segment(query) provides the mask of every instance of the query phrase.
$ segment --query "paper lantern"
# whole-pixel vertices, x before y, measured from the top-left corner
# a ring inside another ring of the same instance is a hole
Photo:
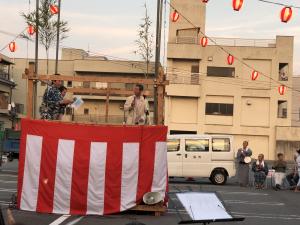
[[[8,45],[9,49],[11,52],[15,52],[16,50],[16,43],[14,41],[12,42]]]
[[[233,8],[235,11],[239,11],[242,7],[243,5],[243,1],[245,0],[233,0],[232,4],[233,2]]]
[[[253,71],[251,75],[251,78],[253,81],[257,79],[259,75],[260,74],[256,71]]]
[[[177,22],[180,16],[178,12],[175,10],[174,11],[171,16],[172,23],[173,22]]]
[[[233,57],[230,53],[227,58],[227,61],[229,65],[232,65],[234,62],[234,55]]]
[[[33,25],[29,25],[27,29],[27,31],[29,35],[33,35],[35,32],[34,26]]]
[[[59,8],[58,10],[58,6],[54,5],[50,5],[50,8],[51,14],[55,15],[53,14],[58,14]]]
[[[206,47],[208,43],[208,38],[206,37],[202,37],[200,42],[202,47]]]
[[[291,19],[292,15],[292,8],[290,7],[284,7],[281,11],[281,21],[285,23],[286,23]]]
[[[286,91],[286,89],[287,89],[285,85],[282,85],[278,87],[278,90],[280,95],[284,95]]]

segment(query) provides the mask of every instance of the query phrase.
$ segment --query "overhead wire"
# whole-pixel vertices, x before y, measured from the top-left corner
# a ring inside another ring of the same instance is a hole
[[[270,4],[277,5],[281,6],[294,8],[299,9],[300,9],[300,6],[296,6],[292,4],[286,4],[278,2],[271,1],[267,0],[257,0],[257,1]]]

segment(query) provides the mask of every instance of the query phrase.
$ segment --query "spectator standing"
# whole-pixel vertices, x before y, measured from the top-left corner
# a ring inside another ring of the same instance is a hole
[[[298,173],[298,177],[300,177],[300,149],[295,152],[297,152],[295,156],[296,161],[297,165]],[[300,179],[299,179],[295,189],[295,192],[300,192]]]
[[[254,173],[255,185],[256,189],[262,189],[264,188],[264,184],[266,179],[266,177],[268,174],[268,166],[266,162],[264,160],[264,155],[259,153],[258,160],[252,164],[252,170]]]
[[[240,186],[244,187],[248,186],[249,182],[249,164],[251,163],[251,159],[250,162],[244,159],[247,157],[249,157],[248,158],[252,156],[252,151],[248,146],[248,141],[244,141],[243,143],[243,147],[239,149],[237,153],[238,169],[238,181]]]
[[[274,177],[275,179],[275,185],[274,189],[276,190],[280,190],[284,179],[285,177],[287,167],[287,163],[284,159],[284,155],[281,153],[280,152],[277,156],[278,160],[275,161],[273,167],[273,168],[275,171]]]

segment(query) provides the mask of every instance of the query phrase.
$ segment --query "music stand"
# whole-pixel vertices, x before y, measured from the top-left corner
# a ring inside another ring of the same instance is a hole
[[[182,206],[188,214],[188,218],[182,219],[178,224],[204,224],[204,225],[212,223],[221,222],[233,222],[244,221],[246,218],[237,218],[233,217],[229,211],[225,207],[223,202],[216,192],[185,192],[183,193],[176,193],[177,197]]]

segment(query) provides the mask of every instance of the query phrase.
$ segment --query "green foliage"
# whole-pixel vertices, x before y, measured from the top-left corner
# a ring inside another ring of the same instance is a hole
[[[47,60],[47,74],[48,72],[48,67],[49,51],[50,47],[54,46],[56,45],[57,29],[57,15],[52,15],[50,10],[50,6],[54,4],[57,5],[57,0],[41,0],[40,2],[39,13],[38,28],[39,26],[38,32],[39,30],[39,43],[44,46],[46,52]],[[21,15],[24,19],[28,26],[29,25],[33,25],[36,30],[37,19],[36,21],[36,11],[34,10],[33,12],[27,13],[22,12]],[[70,29],[67,22],[61,20],[60,23],[60,41],[65,40],[63,39],[67,38],[67,34],[70,30]],[[31,39],[29,38],[31,37],[26,34],[22,34],[22,36],[28,39]]]

